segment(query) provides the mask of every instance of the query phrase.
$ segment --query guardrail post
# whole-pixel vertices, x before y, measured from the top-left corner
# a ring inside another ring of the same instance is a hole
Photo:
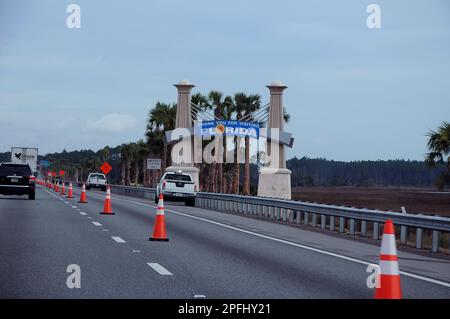
[[[378,222],[374,222],[373,225],[373,239],[378,240],[379,238],[379,224]]]
[[[281,216],[283,222],[286,222],[287,220],[287,212],[285,208],[280,208],[280,212]]]
[[[344,217],[340,217],[339,220],[339,232],[343,233],[345,230],[345,219]]]
[[[418,249],[422,249],[423,245],[423,229],[421,228],[417,228],[416,231],[416,248]]]
[[[271,219],[275,219],[275,208],[273,206],[269,206],[269,214]]]
[[[400,240],[401,244],[406,244],[407,242],[407,226],[401,226],[400,229]]]
[[[296,223],[299,224],[301,223],[301,211],[295,211],[296,215]]]
[[[315,227],[317,226],[317,215],[316,213],[312,213],[312,226]]]
[[[440,235],[439,231],[435,230],[433,230],[432,233],[432,252],[438,252],[439,250],[439,239]]]
[[[355,235],[355,219],[350,219],[350,224],[349,229],[350,235]]]
[[[326,228],[326,215],[322,214],[321,217],[321,228],[324,229]]]
[[[330,231],[334,231],[335,227],[335,216],[330,216]]]
[[[262,208],[263,210],[263,214],[266,219],[268,216],[268,207],[267,206],[263,206]]]
[[[363,220],[361,222],[361,235],[365,237],[366,237],[367,233],[367,221]]]
[[[294,223],[294,211],[293,211],[289,209],[287,212],[289,217],[289,223]]]
[[[309,225],[309,214],[308,212],[304,212],[304,225]]]

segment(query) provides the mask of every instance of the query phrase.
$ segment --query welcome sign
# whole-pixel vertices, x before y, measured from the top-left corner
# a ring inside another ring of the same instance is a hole
[[[217,120],[215,121],[208,121],[198,122],[195,128],[195,134],[205,136],[219,135],[236,136],[243,137],[247,136],[258,139],[259,137],[259,123],[239,121],[235,120]]]

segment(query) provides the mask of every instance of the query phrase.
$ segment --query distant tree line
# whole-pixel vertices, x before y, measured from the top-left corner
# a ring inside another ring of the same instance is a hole
[[[299,159],[295,157],[287,161],[287,167],[292,171],[291,180],[292,186],[359,186],[363,187],[378,186],[399,186],[422,187],[430,187],[436,184],[434,183],[446,168],[442,165],[437,164],[434,169],[430,169],[424,161],[396,160],[360,161],[355,161],[347,162],[322,159],[323,158],[312,159],[305,157]]]

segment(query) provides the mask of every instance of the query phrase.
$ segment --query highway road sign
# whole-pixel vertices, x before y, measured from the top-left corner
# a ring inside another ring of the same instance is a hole
[[[49,161],[45,160],[41,160],[39,163],[40,166],[45,167],[49,167],[50,165]]]
[[[161,169],[161,159],[147,159],[147,169],[150,170],[157,170]]]
[[[112,169],[111,165],[107,162],[104,162],[100,168],[100,169],[106,176]]]

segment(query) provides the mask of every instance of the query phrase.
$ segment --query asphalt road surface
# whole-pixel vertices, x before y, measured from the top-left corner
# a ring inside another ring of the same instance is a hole
[[[151,201],[112,194],[113,216],[99,215],[103,207],[104,192],[87,191],[88,204],[78,204],[80,189],[74,191],[75,199],[67,199],[52,191],[39,186],[34,202],[24,197],[0,196],[0,298],[9,298],[373,298],[374,291],[366,286],[368,262],[378,263],[379,247],[369,244],[260,220],[175,204],[166,203],[166,220],[169,242],[149,242],[157,207]],[[450,298],[450,261],[402,252],[399,254],[402,286],[404,298]],[[69,289],[66,283],[69,274],[66,270],[70,264],[80,265],[81,273],[81,288]]]

